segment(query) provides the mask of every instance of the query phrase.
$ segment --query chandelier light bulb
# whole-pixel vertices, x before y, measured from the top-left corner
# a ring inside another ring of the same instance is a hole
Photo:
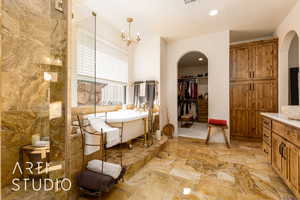
[[[132,18],[127,18],[128,27],[128,31],[126,33],[123,29],[121,32],[121,39],[126,42],[127,46],[129,46],[134,43],[138,43],[141,39],[139,31],[136,35],[136,38],[132,38],[131,24],[133,23],[134,19]]]

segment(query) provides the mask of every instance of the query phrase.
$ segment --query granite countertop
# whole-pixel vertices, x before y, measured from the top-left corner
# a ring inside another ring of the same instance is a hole
[[[300,121],[296,120],[293,120],[289,119],[283,115],[279,113],[268,113],[264,112],[260,114],[262,115],[269,118],[273,119],[286,124],[289,125],[293,126],[300,129]]]

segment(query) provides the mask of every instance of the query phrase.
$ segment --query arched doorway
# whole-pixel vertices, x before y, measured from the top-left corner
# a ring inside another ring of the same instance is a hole
[[[208,60],[207,56],[203,53],[198,51],[190,51],[182,56],[179,60],[177,64],[178,70],[178,108],[178,135],[184,137],[196,138],[201,139],[205,139],[207,135],[208,104]]]
[[[293,31],[289,31],[286,35],[280,44],[279,63],[279,99],[279,109],[280,111],[282,106],[287,105],[297,104],[294,97],[293,96],[297,95],[297,81],[295,81],[295,77],[296,77],[297,77],[297,69],[299,66],[299,38],[297,32]],[[299,82],[298,84],[298,96],[299,94]],[[293,76],[294,78],[291,80],[291,76]],[[291,70],[295,70],[293,71],[291,73]],[[293,81],[293,84],[290,82]],[[291,87],[292,85],[293,89]],[[297,52],[298,49],[298,53]],[[298,58],[297,57],[298,54]]]
[[[294,36],[291,42],[289,49],[288,58],[289,78],[289,105],[299,105],[299,38],[297,34],[294,34]]]

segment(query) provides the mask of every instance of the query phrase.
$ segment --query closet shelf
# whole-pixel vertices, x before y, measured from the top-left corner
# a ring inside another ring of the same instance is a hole
[[[178,81],[185,80],[208,80],[208,77],[193,77],[189,78],[178,78]]]

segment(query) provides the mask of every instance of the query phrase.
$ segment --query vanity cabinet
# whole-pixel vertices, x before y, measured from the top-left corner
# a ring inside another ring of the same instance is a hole
[[[263,143],[262,147],[268,161],[272,165],[273,169],[277,172],[290,189],[294,192],[298,199],[300,199],[300,136],[300,127],[295,127],[281,121],[277,119],[269,118],[271,117],[262,116],[263,120],[262,126],[263,132]]]

